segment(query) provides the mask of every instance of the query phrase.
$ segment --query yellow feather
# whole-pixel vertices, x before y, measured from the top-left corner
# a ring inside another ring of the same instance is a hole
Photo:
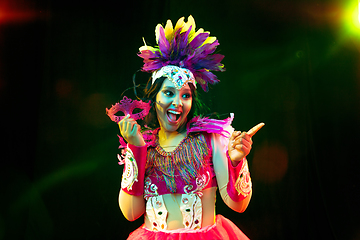
[[[188,22],[185,23],[181,31],[181,33],[184,32],[188,31],[188,30],[190,27],[191,25],[192,27],[190,34],[189,34],[190,36],[194,34],[195,32],[195,27],[196,27],[194,18],[190,15],[188,18]]]
[[[185,23],[184,22],[184,17],[182,17],[177,21],[174,31],[176,32],[179,28],[183,27]]]
[[[189,42],[191,42],[195,37],[201,33],[205,32],[204,31],[204,29],[203,28],[199,28],[201,29],[197,29],[199,30],[189,38]]]
[[[191,25],[192,27],[191,33],[194,34],[195,32],[196,26],[194,18],[193,18],[191,14],[188,18],[188,23],[190,28]]]
[[[158,43],[158,42],[160,35],[160,28],[164,29],[162,28],[164,27],[160,24],[159,23],[156,27],[155,32],[157,45]]]
[[[173,25],[171,21],[172,20],[167,20],[167,22],[165,26],[165,30],[164,28],[166,38],[170,41],[169,42],[172,40],[174,33]]]
[[[208,37],[200,47],[206,44],[210,44],[214,42],[216,39],[216,37]]]
[[[145,50],[149,50],[153,52],[160,51],[158,48],[155,48],[150,46],[144,45],[146,46],[141,46],[139,49],[140,52]]]

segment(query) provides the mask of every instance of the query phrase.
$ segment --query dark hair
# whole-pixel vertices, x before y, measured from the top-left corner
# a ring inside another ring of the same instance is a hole
[[[144,101],[151,101],[151,108],[148,115],[145,117],[144,122],[149,128],[154,129],[159,127],[159,124],[156,113],[155,106],[156,101],[156,97],[166,77],[161,77],[157,79],[156,79],[154,83],[152,83],[152,78],[149,79],[146,86],[144,90],[144,97],[141,99]],[[196,88],[192,85],[194,84],[189,84],[190,90],[191,88],[192,100],[192,106],[190,111],[187,117],[187,121],[191,120],[192,118],[196,116],[200,116],[204,114],[206,110],[208,110],[204,103],[199,99],[199,94],[196,90]]]

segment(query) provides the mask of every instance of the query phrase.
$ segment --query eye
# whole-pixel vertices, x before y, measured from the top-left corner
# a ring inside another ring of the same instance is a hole
[[[186,93],[181,96],[185,99],[187,99],[191,98],[191,94],[190,93]]]
[[[166,96],[171,97],[175,94],[171,91],[169,90],[165,90],[163,91]]]

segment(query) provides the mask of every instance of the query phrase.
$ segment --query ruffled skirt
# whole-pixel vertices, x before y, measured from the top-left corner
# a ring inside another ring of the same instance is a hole
[[[148,229],[143,225],[130,234],[128,240],[143,240],[147,239],[156,240],[164,240],[162,239],[171,240],[198,240],[202,239],[211,240],[242,240],[249,239],[236,225],[226,218],[221,215],[216,215],[216,223],[213,225],[205,227],[199,230],[185,230],[163,231],[153,231]]]

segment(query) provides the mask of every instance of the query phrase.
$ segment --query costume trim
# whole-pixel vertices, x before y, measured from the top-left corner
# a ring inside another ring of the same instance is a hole
[[[124,163],[125,163],[125,167],[123,173],[121,186],[122,190],[130,195],[139,196],[144,194],[144,188],[145,166],[146,162],[147,146],[139,147],[129,144],[128,144],[126,151]]]
[[[145,200],[148,200],[150,197],[157,196],[159,195],[157,190],[158,188],[159,187],[155,184],[151,182],[151,178],[147,177],[145,180],[144,192],[144,196]]]
[[[252,187],[252,184],[249,171],[248,164],[247,160],[245,160],[241,167],[238,178],[237,179],[235,185],[235,189],[237,190],[238,194],[239,195],[243,195],[241,196],[247,197],[251,191]]]
[[[237,166],[232,166],[231,160],[227,153],[228,159],[228,160],[229,181],[227,185],[227,192],[229,196],[233,201],[237,202],[241,201],[247,197],[251,192],[252,188],[252,184],[247,160],[244,158],[239,162]]]
[[[209,231],[216,227],[216,221],[213,225],[209,225],[207,226],[196,230],[187,228],[182,228],[171,230],[159,230],[159,232],[174,234],[181,233],[179,234],[186,233],[200,233]],[[139,227],[149,231],[154,231],[150,229],[149,229],[145,226],[141,227]]]
[[[125,160],[125,167],[122,176],[121,188],[125,189],[125,187],[128,191],[132,190],[132,187],[134,183],[138,181],[138,169],[137,164],[132,151],[129,147],[128,149],[127,147],[124,162]]]
[[[172,193],[176,193],[175,172],[180,175],[181,179],[187,184],[191,184],[191,179],[198,177],[198,171],[206,166],[206,160],[211,153],[207,145],[206,139],[204,135],[199,133],[200,134],[195,134],[187,135],[173,152],[168,152],[164,151],[158,142],[158,137],[156,138],[155,147],[149,147],[146,166],[146,175],[150,175],[157,174],[157,170],[163,174],[158,177],[165,180],[167,189]]]

